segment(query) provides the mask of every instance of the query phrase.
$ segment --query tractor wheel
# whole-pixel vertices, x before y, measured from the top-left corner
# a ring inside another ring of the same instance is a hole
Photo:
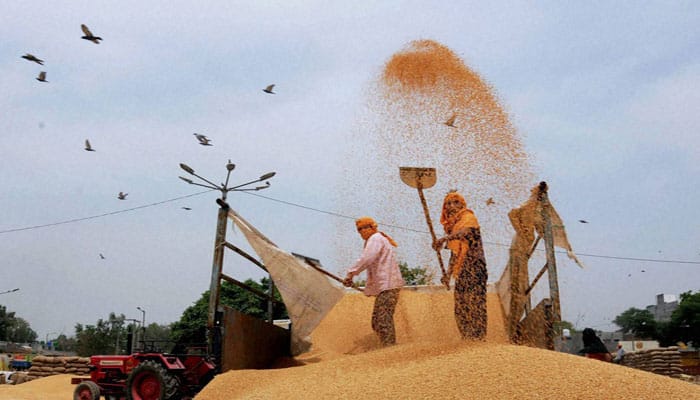
[[[99,386],[95,382],[87,380],[82,382],[77,385],[74,391],[73,398],[75,400],[99,400],[101,394]]]
[[[178,393],[178,380],[170,374],[156,361],[147,360],[139,364],[130,374],[126,381],[126,392],[128,400],[175,400]]]

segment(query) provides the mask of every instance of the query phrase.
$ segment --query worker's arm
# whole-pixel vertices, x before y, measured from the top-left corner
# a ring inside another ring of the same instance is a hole
[[[353,277],[358,275],[370,266],[377,263],[381,252],[382,244],[382,237],[380,233],[375,233],[368,239],[361,256],[349,270],[344,280],[344,284],[347,286],[351,286]]]

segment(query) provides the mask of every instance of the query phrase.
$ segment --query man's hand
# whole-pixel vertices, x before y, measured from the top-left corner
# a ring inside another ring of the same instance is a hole
[[[432,244],[432,248],[437,251],[438,250],[439,250],[442,248],[445,241],[445,237],[442,237],[442,238],[435,240]]]
[[[348,274],[343,281],[344,286],[348,287],[352,287],[353,286],[352,275],[350,274]]]

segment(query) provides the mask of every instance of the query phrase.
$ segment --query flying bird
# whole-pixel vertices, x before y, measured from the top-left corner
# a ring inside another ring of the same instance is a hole
[[[46,79],[46,73],[45,71],[41,71],[36,79],[41,82],[49,82]]]
[[[581,223],[585,223],[584,224],[588,223],[588,221],[584,220],[577,220]]]
[[[450,127],[456,128],[456,126],[454,124],[457,115],[455,114],[453,114],[444,124]]]
[[[491,197],[486,200],[486,204],[487,206],[495,204],[495,202],[492,197]]]
[[[85,148],[83,148],[87,151],[95,151],[92,147],[88,139],[86,139],[85,142]]]
[[[29,53],[27,53],[21,57],[27,60],[35,62],[38,64],[43,65],[43,60],[40,59]]]
[[[273,87],[274,89],[275,84],[270,84],[264,89],[262,90],[266,93],[271,94],[275,94],[275,92],[273,92]]]
[[[188,210],[188,211],[192,209],[190,207],[186,207],[184,206],[180,208],[183,208],[181,209]]]
[[[213,145],[209,142],[212,141],[204,135],[196,133],[194,133],[195,136],[199,142],[200,145],[206,146],[210,146]]]
[[[99,44],[99,40],[104,40],[100,37],[94,36],[89,29],[85,24],[81,24],[81,29],[85,35],[80,38],[91,41],[96,44]]]
[[[118,195],[118,199],[121,200],[125,200],[128,194],[129,193],[124,193],[120,191]]]
[[[99,255],[100,258],[104,260],[105,258],[101,252]]]

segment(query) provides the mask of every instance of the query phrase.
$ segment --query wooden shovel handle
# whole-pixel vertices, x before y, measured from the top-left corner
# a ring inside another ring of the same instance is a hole
[[[429,210],[423,193],[422,187],[419,183],[418,188],[417,188],[423,209],[429,229],[433,242],[437,241],[432,222],[429,214]],[[439,265],[444,277],[446,273],[440,250],[437,248],[436,252],[439,263]],[[444,284],[449,291],[449,283]]]

